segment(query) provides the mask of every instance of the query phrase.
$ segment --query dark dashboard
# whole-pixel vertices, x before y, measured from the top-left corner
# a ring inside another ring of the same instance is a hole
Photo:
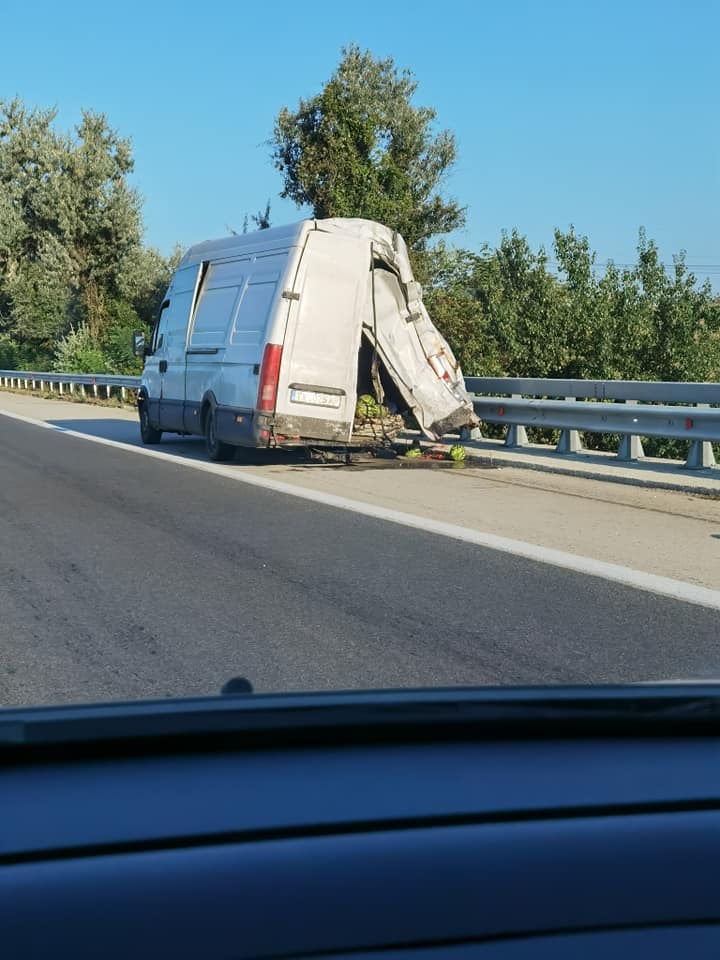
[[[488,958],[719,955],[720,903],[715,876],[720,854],[720,690],[711,687],[496,690],[232,697],[203,700],[13,711],[0,713],[0,944],[8,957],[285,957],[336,956]]]

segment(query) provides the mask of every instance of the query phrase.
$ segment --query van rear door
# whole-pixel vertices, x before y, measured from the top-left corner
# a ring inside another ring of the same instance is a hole
[[[276,408],[276,421],[281,432],[306,438],[348,442],[351,436],[356,402],[357,367],[363,316],[369,308],[370,246],[366,240],[312,231],[308,235],[293,289],[282,294],[291,301],[279,377]]]

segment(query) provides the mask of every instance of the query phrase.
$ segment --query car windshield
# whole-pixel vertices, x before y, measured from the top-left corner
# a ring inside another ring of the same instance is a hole
[[[0,83],[0,708],[257,692],[504,685],[638,683],[716,680],[720,674],[720,472],[720,198],[716,52],[720,7],[706,2],[569,4],[396,3],[386,7],[277,3],[271,8],[221,3],[191,17],[168,2],[116,5],[39,3],[4,10]]]

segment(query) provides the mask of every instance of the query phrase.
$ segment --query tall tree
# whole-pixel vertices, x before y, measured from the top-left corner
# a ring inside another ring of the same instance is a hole
[[[64,161],[70,144],[53,129],[55,110],[28,110],[19,98],[8,102],[0,102],[0,325],[8,334],[40,343],[51,344],[65,325],[70,292],[72,265],[63,244],[61,227],[52,197],[56,183],[64,174]]]
[[[129,140],[120,137],[109,125],[105,115],[84,111],[77,132],[77,139],[69,153],[67,161],[68,176],[62,182],[63,194],[58,197],[58,207],[67,215],[66,246],[72,259],[84,319],[93,335],[100,336],[108,323],[107,305],[109,300],[118,296],[126,263],[130,255],[141,245],[141,202],[137,191],[129,186],[127,179],[134,166]]]
[[[86,324],[94,337],[100,337],[110,321],[108,304],[119,295],[127,260],[139,246],[141,233],[140,198],[126,180],[133,166],[129,141],[117,136],[104,116],[85,111],[73,138],[54,129],[55,110],[28,110],[19,98],[8,102],[0,101],[0,325],[20,341],[36,345],[36,349],[49,353],[60,335],[76,324]]]
[[[433,132],[436,113],[432,108],[413,105],[417,82],[409,70],[398,71],[392,58],[377,59],[354,44],[344,49],[337,69],[319,93],[309,99],[301,99],[295,111],[283,106],[276,120],[271,144],[273,161],[285,181],[282,196],[292,199],[298,206],[309,205],[317,218],[340,216],[373,218],[399,231],[412,249],[421,250],[430,237],[452,231],[464,223],[464,210],[456,201],[443,199],[439,188],[456,159],[455,137],[448,131]]]

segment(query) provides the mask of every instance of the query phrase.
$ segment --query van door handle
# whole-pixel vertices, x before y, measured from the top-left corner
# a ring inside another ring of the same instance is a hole
[[[168,365],[167,360],[164,359],[159,361],[159,373],[163,373],[167,371],[167,367]]]

